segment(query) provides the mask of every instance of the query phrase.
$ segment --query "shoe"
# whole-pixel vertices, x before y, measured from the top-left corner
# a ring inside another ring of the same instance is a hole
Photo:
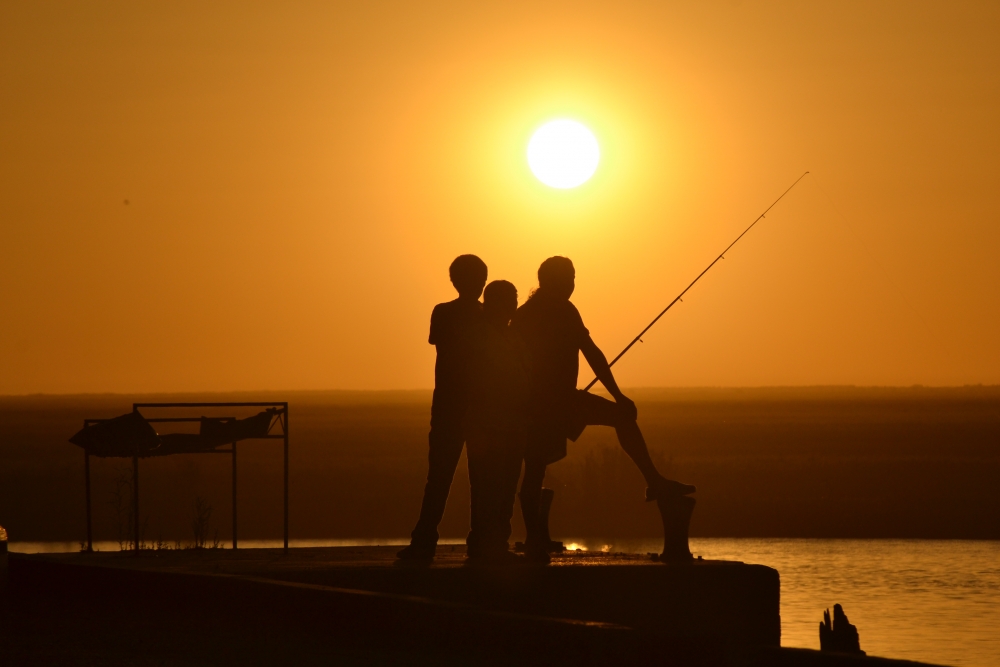
[[[545,546],[546,551],[551,554],[564,553],[566,550],[564,543],[560,541],[549,540]],[[514,552],[519,553],[525,553],[525,542],[515,542],[513,549]]]
[[[537,564],[549,564],[551,560],[548,550],[542,545],[532,542],[526,542],[524,545],[524,560],[530,563]]]
[[[434,559],[436,550],[436,545],[426,546],[411,544],[398,551],[396,555],[398,559],[408,561],[430,561]]]
[[[645,493],[645,499],[647,502],[673,497],[685,496],[696,492],[696,487],[692,485],[682,483],[661,477],[660,480],[655,487],[647,487]]]

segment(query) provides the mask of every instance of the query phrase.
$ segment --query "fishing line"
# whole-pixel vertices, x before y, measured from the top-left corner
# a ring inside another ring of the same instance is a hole
[[[724,259],[725,254],[738,242],[779,202],[810,172],[806,171],[794,182],[731,243],[668,305],[609,363],[609,367],[613,365],[631,349],[640,340],[642,336],[656,324],[658,320],[678,302],[682,301],[682,297],[720,260]],[[588,391],[599,381],[596,376],[583,390]]]

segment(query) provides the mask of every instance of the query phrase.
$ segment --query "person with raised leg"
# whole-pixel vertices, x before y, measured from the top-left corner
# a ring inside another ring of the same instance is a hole
[[[665,478],[656,469],[638,424],[636,406],[619,388],[604,354],[592,339],[579,312],[570,300],[575,288],[575,268],[568,258],[557,256],[544,261],[538,269],[539,287],[517,311],[511,321],[511,327],[525,343],[531,368],[531,400],[524,475],[519,496],[526,529],[525,554],[530,560],[547,562],[549,549],[540,517],[542,486],[547,465],[566,457],[566,438],[576,441],[587,425],[603,425],[615,428],[620,445],[638,467],[646,482],[646,501],[657,501],[663,508],[674,500],[695,492],[695,487]],[[580,352],[615,401],[577,389]]]

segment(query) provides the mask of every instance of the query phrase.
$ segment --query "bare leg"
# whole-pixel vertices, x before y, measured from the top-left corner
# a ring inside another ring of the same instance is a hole
[[[646,499],[650,501],[669,496],[687,495],[696,491],[694,486],[667,479],[658,472],[650,456],[646,443],[636,422],[630,420],[619,422],[615,427],[621,447],[637,465],[647,484]]]
[[[629,415],[625,414],[617,404],[603,398],[581,392],[577,394],[579,414],[583,423],[590,425],[604,425],[614,427],[621,447],[626,452],[636,465],[645,479],[647,486],[646,498],[651,501],[661,497],[684,495],[695,492],[695,487],[667,479],[660,474],[652,460],[646,443],[637,422]]]
[[[620,445],[638,467],[646,482],[647,486],[651,487],[657,484],[662,477],[655,467],[640,429],[635,421],[624,421],[614,426]]]

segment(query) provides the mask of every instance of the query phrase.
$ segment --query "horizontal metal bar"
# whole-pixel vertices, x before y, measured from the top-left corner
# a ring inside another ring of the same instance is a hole
[[[235,420],[235,417],[182,417],[168,418],[164,417],[162,418],[147,418],[146,422],[156,422],[158,423],[173,422],[177,423],[182,422],[199,422],[203,419],[222,420]]]
[[[161,458],[172,455],[197,454],[232,454],[232,449],[226,449],[224,450],[208,450],[192,452],[178,452],[171,454],[161,454],[154,452],[140,455],[139,458],[144,459]],[[133,455],[109,456],[105,456],[91,455],[97,458],[129,458]]]
[[[206,454],[231,454],[231,450],[208,450],[193,452],[177,452],[169,454],[160,454],[153,450],[150,454],[142,455],[138,458],[145,459],[163,458],[167,456],[193,454],[191,455]]]
[[[148,419],[149,422],[174,422],[187,421],[189,422],[200,421],[201,418],[179,418],[171,419],[166,418],[162,419]],[[284,434],[269,434],[264,436],[252,437],[240,439],[243,440],[279,439],[284,439]],[[104,422],[111,421],[111,419],[84,419],[84,425],[85,427]],[[222,420],[227,418],[218,418]],[[198,435],[196,434],[188,434],[191,435]]]
[[[205,402],[201,403],[133,403],[133,409],[144,407],[176,408],[183,407],[247,407],[278,406],[287,408],[289,402]]]

